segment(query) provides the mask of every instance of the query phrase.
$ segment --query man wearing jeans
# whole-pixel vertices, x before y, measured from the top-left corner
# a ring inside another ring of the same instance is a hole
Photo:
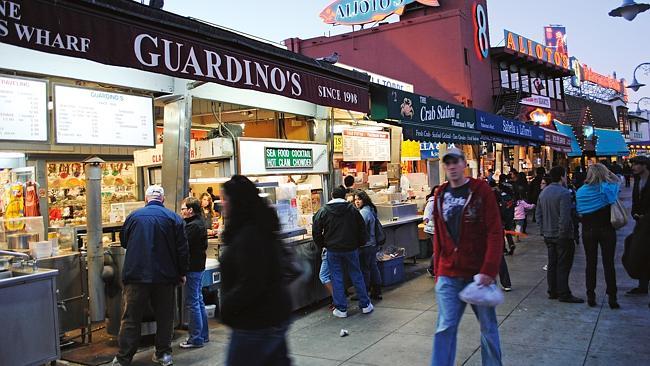
[[[548,266],[547,270],[548,298],[554,300],[558,298],[560,302],[571,303],[584,303],[584,300],[572,295],[569,285],[569,275],[573,264],[575,249],[574,234],[572,192],[565,187],[567,181],[566,172],[563,167],[557,166],[551,169],[550,174],[552,183],[541,192],[537,203],[536,216],[538,224],[548,250]]]
[[[333,190],[332,199],[314,215],[312,231],[315,243],[320,247],[327,247],[327,262],[331,276],[334,306],[333,315],[342,318],[347,317],[348,302],[345,293],[343,275],[344,267],[351,279],[359,299],[359,306],[365,315],[373,311],[373,307],[368,296],[360,266],[358,249],[367,243],[367,233],[363,218],[356,208],[345,200],[347,190],[343,187],[338,187]]]
[[[185,230],[189,247],[189,270],[186,275],[185,293],[185,306],[189,314],[188,329],[189,335],[188,339],[180,344],[180,348],[198,348],[202,347],[204,343],[209,341],[209,336],[206,310],[202,294],[202,277],[205,269],[206,255],[206,251],[208,246],[207,235],[207,228],[203,219],[200,201],[193,197],[188,197],[182,202],[181,209],[181,213],[185,222]]]
[[[433,345],[432,366],[455,366],[456,347],[458,327],[466,305],[457,295],[472,281],[475,275],[482,286],[494,283],[501,263],[504,233],[502,227],[499,210],[494,193],[485,181],[465,177],[464,173],[467,163],[463,152],[456,148],[449,148],[442,158],[448,181],[438,189],[434,204],[434,220],[435,230],[434,243],[435,273],[437,278],[436,293],[439,314]],[[483,365],[502,365],[500,343],[495,308],[491,307],[471,305],[480,323],[481,335],[481,352]]]
[[[113,362],[113,366],[128,366],[137,351],[141,333],[141,323],[144,312],[150,305],[153,309],[156,322],[155,352],[152,360],[160,365],[168,366],[173,364],[171,353],[176,286],[185,283],[185,275],[188,270],[188,246],[184,229],[184,222],[180,216],[164,207],[164,191],[162,187],[155,185],[147,189],[145,195],[146,206],[131,213],[124,222],[120,236],[121,244],[126,250],[122,279],[124,284],[123,293],[123,311],[118,339],[119,351]]]

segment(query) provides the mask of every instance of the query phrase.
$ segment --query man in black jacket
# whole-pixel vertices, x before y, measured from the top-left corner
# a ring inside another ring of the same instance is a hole
[[[173,331],[175,287],[185,282],[185,276],[188,269],[188,246],[184,229],[184,223],[180,216],[164,207],[164,189],[155,185],[148,188],[145,195],[146,206],[131,213],[126,219],[120,233],[121,246],[127,249],[122,276],[123,284],[123,312],[118,340],[120,350],[113,362],[113,366],[128,366],[137,350],[141,332],[141,322],[145,309],[152,305],[157,325],[153,361],[164,366],[172,365],[171,346]]]
[[[359,305],[363,313],[367,314],[373,311],[373,307],[368,296],[362,273],[360,267],[358,249],[367,242],[367,234],[364,220],[358,210],[345,200],[346,192],[345,187],[337,187],[333,191],[331,200],[315,214],[313,221],[313,235],[315,243],[320,247],[327,247],[327,258],[332,278],[334,306],[337,308],[332,312],[335,316],[343,318],[347,317],[347,310],[348,304],[344,289],[343,272],[345,267],[355,287],[359,300]]]
[[[181,206],[181,213],[185,222],[185,231],[189,247],[189,270],[186,275],[185,292],[185,306],[188,310],[189,316],[188,329],[189,335],[188,339],[180,344],[180,348],[198,348],[202,347],[204,343],[209,341],[208,322],[207,315],[201,289],[202,289],[202,283],[203,271],[205,270],[206,252],[208,246],[207,235],[207,230],[202,215],[201,205],[199,200],[193,197],[188,197],[183,202]]]
[[[650,158],[643,156],[638,156],[631,159],[632,168],[635,178],[633,189],[633,198],[632,215],[639,226],[643,217],[650,214]],[[639,286],[627,292],[627,294],[634,295],[643,295],[648,294],[649,277],[646,275],[639,278]]]

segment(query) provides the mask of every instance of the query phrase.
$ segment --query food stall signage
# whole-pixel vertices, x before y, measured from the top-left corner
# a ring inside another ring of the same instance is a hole
[[[320,17],[324,23],[336,25],[359,25],[381,21],[393,14],[402,15],[406,5],[416,2],[429,6],[439,6],[438,0],[335,0],[320,12]]]
[[[266,147],[265,150],[265,165],[267,169],[281,169],[304,168],[313,168],[313,149]]]
[[[415,122],[423,124],[466,129],[475,129],[475,115],[473,110],[460,105],[452,104],[429,97],[394,89],[389,89],[388,96],[386,116],[376,116],[373,112],[373,118],[382,119],[381,117],[410,122]]]
[[[2,76],[0,79],[0,140],[41,141],[46,141],[48,136],[48,131],[47,118],[48,114],[47,107],[47,82],[40,80],[6,77]],[[0,37],[2,34],[2,23],[0,20]]]
[[[545,133],[545,143],[549,145],[554,145],[570,147],[571,143],[570,138],[560,133],[554,131],[546,130]]]
[[[56,142],[64,144],[77,144],[135,146],[155,146],[155,140],[153,110],[153,98],[119,93],[112,93],[99,90],[56,85],[54,94],[55,100],[55,110]]]
[[[339,153],[343,152],[343,139],[342,135],[335,135],[333,136],[334,146],[334,152],[336,153],[338,152]]]
[[[547,47],[537,42],[519,35],[508,30],[504,30],[504,37],[506,41],[506,47],[516,53],[535,58],[542,61],[549,63],[568,70],[569,68],[569,59],[568,55],[551,47]]]
[[[374,131],[354,130],[343,130],[343,161],[391,161],[390,148],[390,133],[382,131]]]
[[[369,99],[367,86],[331,78],[324,74],[307,71],[268,59],[257,57],[251,54],[231,51],[197,39],[183,38],[143,26],[132,21],[124,19],[117,21],[106,16],[76,10],[57,2],[15,0],[2,2],[7,9],[14,9],[0,23],[0,35],[3,43],[55,54],[86,59],[106,64],[137,69],[180,78],[211,82],[232,87],[274,94],[322,105],[368,113]]]
[[[477,129],[481,131],[527,139],[537,141],[544,141],[544,133],[541,128],[518,121],[507,119],[500,116],[476,110],[477,125]]]

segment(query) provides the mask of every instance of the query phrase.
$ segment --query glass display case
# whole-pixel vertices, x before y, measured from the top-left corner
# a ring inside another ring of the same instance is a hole
[[[86,181],[83,163],[52,162],[47,165],[48,177],[49,223],[53,227],[61,227],[71,225],[86,225],[86,190],[85,185]],[[110,162],[102,164],[102,182],[101,186],[102,210],[102,218],[105,223],[111,222],[111,205],[115,203],[126,203],[135,202],[137,193],[135,170],[131,162]]]

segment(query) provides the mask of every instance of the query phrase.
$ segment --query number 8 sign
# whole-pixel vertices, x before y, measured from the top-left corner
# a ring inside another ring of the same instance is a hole
[[[479,3],[475,6],[474,15],[475,32],[476,40],[475,38],[476,46],[477,50],[480,58],[484,59],[488,57],[490,44],[489,44],[487,22],[487,17],[485,9],[483,5]]]

